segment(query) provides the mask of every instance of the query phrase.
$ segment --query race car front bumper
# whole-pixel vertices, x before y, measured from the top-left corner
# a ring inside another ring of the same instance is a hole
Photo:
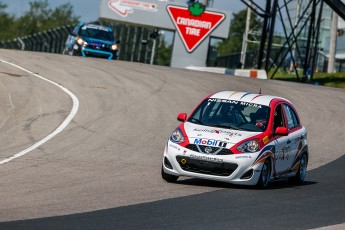
[[[93,49],[91,49],[86,47],[81,49],[81,55],[85,57],[88,56],[101,57],[105,57],[110,60],[113,59],[114,55],[112,52],[108,51]]]
[[[255,163],[255,161],[261,152],[252,153],[224,155],[209,155],[190,150],[174,143],[169,140],[164,150],[163,167],[164,172],[176,176],[185,176],[213,180],[235,184],[252,185],[256,185],[259,179],[263,163]]]
[[[106,49],[96,48],[88,46],[75,44],[73,45],[73,49],[78,51],[79,52],[81,56],[85,57],[89,56],[93,57],[97,57],[106,58],[110,60],[112,59],[116,59],[117,57],[118,50],[114,50],[114,51]]]

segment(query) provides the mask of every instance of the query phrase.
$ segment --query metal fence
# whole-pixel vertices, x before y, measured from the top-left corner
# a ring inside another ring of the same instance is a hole
[[[214,66],[230,68],[240,68],[240,64],[239,62],[241,57],[241,53],[237,53],[229,55],[217,57],[217,59]],[[320,52],[312,55],[318,55],[315,57],[317,61],[315,71],[323,72],[327,72],[328,62],[328,57]],[[252,52],[247,52],[246,55],[247,59],[245,64],[244,62],[244,68],[257,68],[257,56],[258,52],[254,51]],[[281,62],[281,60],[283,65],[279,66],[287,72],[291,67],[291,59],[285,57],[285,60],[283,54],[278,55],[278,50],[272,50],[273,55],[278,56],[278,61]],[[345,59],[336,59],[335,64],[335,69],[337,72],[341,72],[345,71]],[[296,60],[299,69],[303,64],[302,60]],[[270,63],[273,63],[273,60],[270,60]],[[285,52],[288,52],[287,48]]]
[[[119,59],[129,61],[136,62],[160,64],[154,54],[159,54],[161,44],[163,40],[163,36],[157,36],[156,38],[152,38],[152,33],[154,32],[154,28],[142,27],[131,25],[112,22],[96,22],[110,27],[114,30],[115,38],[120,40],[119,53]],[[57,53],[62,53],[67,36],[74,30],[74,26],[65,26],[27,36],[16,38],[12,40],[0,41],[0,48],[42,52]],[[164,52],[171,52],[171,47],[169,50],[165,50]]]
[[[20,37],[10,40],[4,41],[0,41],[0,48],[11,49],[16,49],[32,51],[43,52],[58,53],[62,53],[63,48],[67,37],[73,30],[74,26],[65,26],[42,32],[36,33],[32,35]]]

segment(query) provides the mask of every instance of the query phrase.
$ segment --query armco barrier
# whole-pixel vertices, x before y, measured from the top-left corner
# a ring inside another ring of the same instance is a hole
[[[261,70],[251,69],[249,70],[245,69],[230,69],[214,67],[200,67],[190,66],[185,68],[187,68],[187,69],[205,72],[217,73],[224,74],[239,76],[246,77],[261,79],[267,79],[267,74],[265,70]]]
[[[67,36],[72,32],[74,26],[66,26],[60,27],[54,29],[41,32],[26,36],[16,38],[12,40],[0,41],[0,48],[11,49],[18,49],[23,50],[43,52],[58,53],[62,53]]]

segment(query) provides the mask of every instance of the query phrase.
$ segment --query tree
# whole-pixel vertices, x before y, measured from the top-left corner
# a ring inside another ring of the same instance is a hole
[[[73,7],[70,3],[66,3],[54,9],[51,13],[49,23],[46,25],[49,26],[51,28],[53,28],[64,25],[68,25],[75,24],[79,22],[79,16],[74,16],[73,13]]]
[[[49,5],[47,0],[43,1],[40,1],[30,2],[30,8],[28,12],[27,12],[17,20],[16,24],[17,30],[17,36],[22,36],[36,33],[42,31],[46,29],[46,24],[48,20],[51,13],[51,11],[48,7]]]
[[[73,7],[70,3],[64,4],[59,6],[52,10],[49,5],[48,0],[37,0],[29,3],[30,9],[23,15],[17,19],[5,13],[6,5],[0,2],[0,40],[14,38],[32,34],[51,29],[62,26],[70,25],[78,23],[80,17],[73,15]],[[5,30],[1,28],[6,28]]]
[[[237,53],[241,52],[242,47],[243,35],[245,31],[246,23],[247,11],[246,9],[234,14],[233,15],[233,19],[231,22],[230,28],[229,35],[228,39],[224,40],[219,46],[219,55],[221,56],[228,55],[233,53]],[[251,29],[256,28],[256,30],[260,30],[261,31],[262,26],[262,22],[260,18],[256,15],[253,12],[252,15],[250,23],[250,27]],[[252,50],[256,46],[252,44],[248,44],[248,50]]]
[[[155,64],[160,65],[169,66],[170,64],[171,59],[172,45],[168,46],[167,45],[164,39],[161,39],[160,45],[159,46],[156,51],[156,57]]]
[[[6,12],[7,5],[0,2],[0,40],[5,40],[10,39],[12,38],[14,21],[15,21],[14,16],[10,15],[7,13]]]

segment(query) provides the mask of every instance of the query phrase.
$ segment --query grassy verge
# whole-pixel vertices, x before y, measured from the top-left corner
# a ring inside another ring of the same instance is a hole
[[[334,73],[330,74],[321,72],[314,74],[313,82],[311,82],[308,78],[308,82],[319,85],[341,88],[345,88],[345,72]],[[297,82],[301,82],[303,80],[301,79],[303,75],[301,71],[299,71],[300,80],[298,80],[295,74],[296,73],[288,73],[283,70],[279,70],[275,75],[273,79],[276,80],[280,80]],[[273,73],[273,70],[269,72],[268,77],[270,80]]]

